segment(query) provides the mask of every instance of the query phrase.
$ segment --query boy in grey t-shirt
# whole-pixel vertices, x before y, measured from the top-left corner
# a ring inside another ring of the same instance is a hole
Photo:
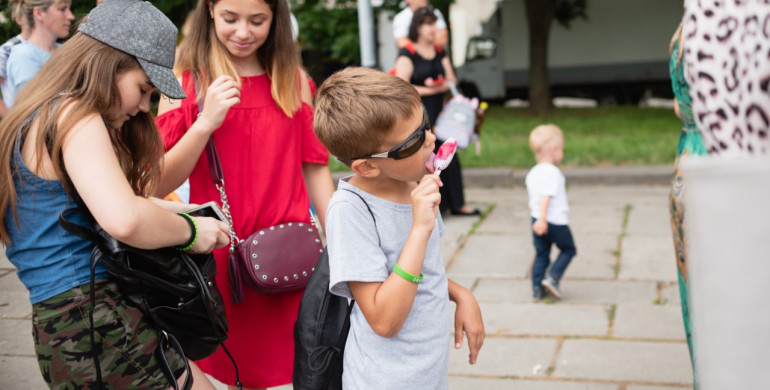
[[[457,302],[455,318],[455,347],[460,349],[465,332],[470,350],[469,362],[474,364],[485,335],[479,305],[469,290],[447,279],[438,243],[444,228],[438,213],[440,179],[432,173],[433,148],[435,139],[416,90],[403,80],[379,71],[363,68],[348,68],[327,79],[318,91],[314,124],[316,134],[333,155],[351,167],[355,175],[342,180],[328,207],[326,224],[330,271],[330,289],[332,293],[357,300],[351,315],[351,327],[344,353],[343,385],[344,389],[448,389],[448,341],[452,322],[449,300]]]

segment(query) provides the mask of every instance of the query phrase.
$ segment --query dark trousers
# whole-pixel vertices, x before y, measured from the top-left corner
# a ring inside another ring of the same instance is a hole
[[[458,210],[465,204],[463,182],[461,167],[458,154],[455,154],[454,157],[448,165],[447,168],[442,171],[440,175],[443,185],[439,190],[441,195],[440,210],[443,212],[449,210]],[[437,139],[435,143],[435,152],[444,143]]]
[[[555,244],[560,251],[559,255],[549,270],[549,275],[557,281],[560,280],[572,259],[577,253],[571,232],[568,225],[555,225],[548,222],[548,232],[541,236],[537,236],[533,231],[533,243],[536,251],[536,255],[532,270],[532,276],[533,288],[540,288],[541,283],[550,264],[550,254],[552,245]],[[532,218],[532,225],[537,219]]]

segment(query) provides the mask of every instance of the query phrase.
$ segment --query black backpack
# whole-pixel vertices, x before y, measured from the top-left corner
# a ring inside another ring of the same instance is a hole
[[[213,254],[193,255],[171,248],[148,250],[135,248],[118,241],[100,227],[78,196],[78,207],[68,209],[61,212],[59,222],[65,230],[79,237],[93,242],[95,246],[91,254],[91,301],[94,302],[94,268],[100,261],[109,273],[110,280],[116,283],[122,294],[146,316],[158,329],[159,347],[154,351],[160,367],[175,389],[179,388],[166,358],[163,346],[168,345],[186,358],[197,360],[210,356],[221,346],[232,361],[236,372],[236,385],[240,388],[239,374],[235,362],[223,343],[227,338],[228,326],[221,295],[215,282],[216,266]],[[102,388],[101,369],[97,356],[102,346],[95,342],[93,327],[90,331],[98,384],[96,388]],[[75,213],[83,213],[90,226],[81,226],[70,221],[68,217]],[[189,389],[193,382],[189,366],[184,363],[188,376],[182,388]]]
[[[294,390],[338,390],[342,388],[343,354],[350,327],[350,315],[355,301],[332,294],[329,290],[330,275],[328,253],[325,249],[316,266],[303,294],[294,331],[295,353],[294,359],[293,386]],[[361,198],[372,216],[376,228],[376,220],[368,204],[358,193],[347,190]]]

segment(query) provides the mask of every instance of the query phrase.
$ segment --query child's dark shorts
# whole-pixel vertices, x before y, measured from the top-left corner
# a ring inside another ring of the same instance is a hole
[[[100,279],[95,286],[95,344],[102,344],[100,359],[103,382],[109,384],[107,388],[122,389],[136,388],[147,389],[167,389],[172,386],[156,362],[157,331],[129,301],[119,292],[115,284]],[[90,388],[96,377],[89,330],[90,284],[85,284],[33,305],[33,336],[40,369],[44,379],[51,389],[67,389]],[[166,353],[171,368],[177,378],[184,373],[184,358],[169,348]]]

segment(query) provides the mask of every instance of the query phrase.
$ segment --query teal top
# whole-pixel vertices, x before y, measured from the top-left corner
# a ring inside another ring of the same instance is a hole
[[[684,62],[679,59],[679,42],[676,42],[672,51],[669,66],[669,70],[673,92],[676,98],[680,114],[682,125],[682,130],[677,151],[679,157],[686,151],[688,154],[699,155],[707,154],[707,150],[704,144],[702,137],[695,124],[691,106],[691,101],[689,93],[689,89],[684,74]]]

